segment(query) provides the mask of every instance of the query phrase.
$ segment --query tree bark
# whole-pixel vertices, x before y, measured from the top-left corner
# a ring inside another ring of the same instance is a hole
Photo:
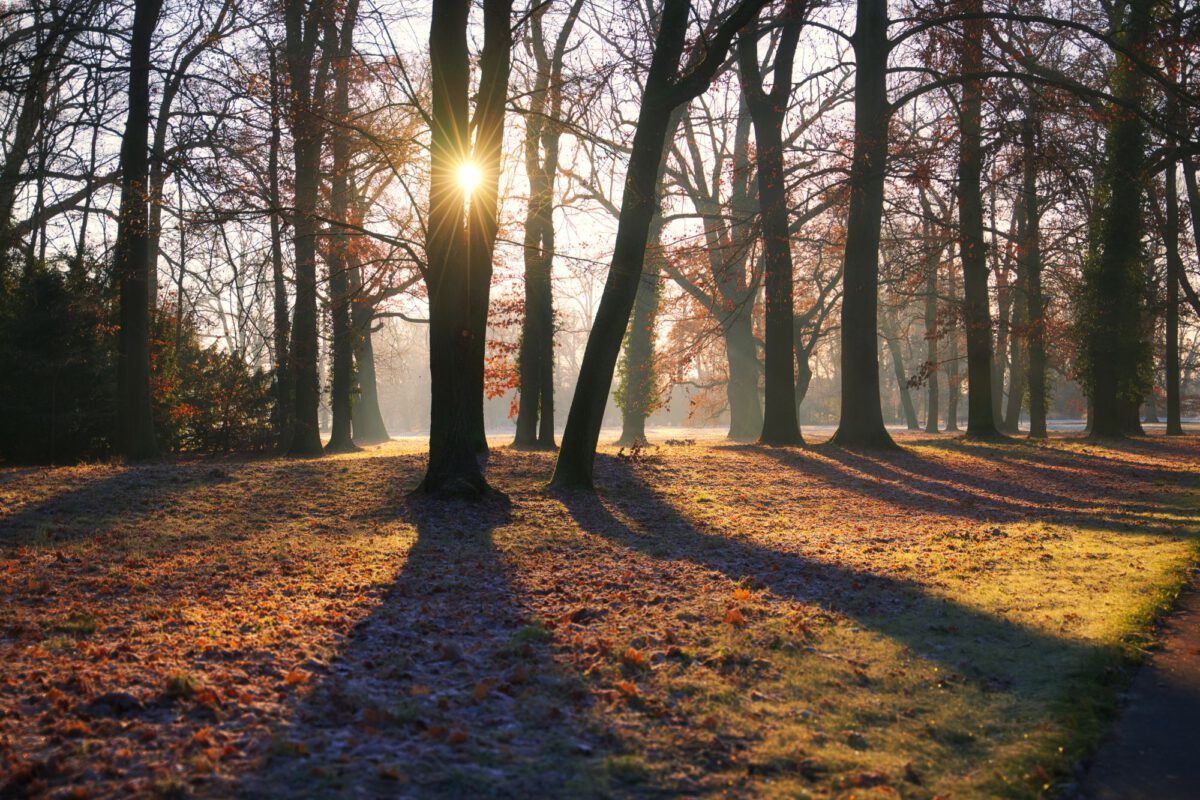
[[[1022,183],[1024,226],[1020,252],[1024,262],[1022,269],[1025,276],[1030,424],[1029,438],[1043,438],[1047,437],[1046,412],[1048,401],[1046,387],[1045,306],[1042,285],[1042,262],[1040,248],[1040,202],[1037,185],[1038,160],[1037,141],[1040,117],[1033,97],[1028,102],[1021,135],[1023,156]]]
[[[999,435],[993,413],[992,378],[992,339],[987,260],[983,234],[983,207],[981,187],[982,160],[982,81],[967,80],[963,82],[959,121],[960,145],[958,172],[958,192],[960,227],[960,249],[964,286],[964,321],[967,343],[968,389],[968,417],[967,436],[971,438],[993,438]],[[981,18],[964,21],[960,70],[967,75],[982,71],[982,41],[984,22]],[[982,0],[970,0],[964,5],[967,12],[982,13]]]
[[[158,451],[154,428],[150,379],[149,314],[148,294],[150,262],[147,199],[150,53],[153,35],[162,6],[162,0],[136,0],[131,41],[127,120],[120,155],[122,186],[119,224],[114,256],[114,270],[118,280],[120,301],[118,343],[118,417],[117,450],[129,461],[155,457]]]
[[[899,395],[903,417],[908,430],[915,431],[920,429],[908,384],[908,377],[904,366],[903,355],[899,335],[892,322],[885,313],[881,332],[888,348]]]
[[[320,21],[324,18],[323,8],[312,8],[307,0],[285,0],[285,58],[288,72],[293,128],[294,192],[293,217],[295,292],[290,355],[293,388],[292,437],[288,453],[299,456],[319,456],[323,452],[319,424],[320,386],[318,367],[317,287],[316,242],[319,224],[316,215],[320,183],[320,164],[324,129],[320,108],[323,104],[326,66],[318,65],[314,76],[314,57],[321,32]],[[322,7],[326,0],[312,0]]]
[[[755,23],[742,32],[738,47],[739,75],[755,131],[757,179],[764,258],[764,369],[765,373],[764,416],[760,442],[767,445],[791,446],[804,444],[797,417],[794,363],[793,308],[793,267],[791,254],[783,150],[782,127],[791,91],[793,61],[803,20],[794,14],[784,22],[776,51],[771,92],[765,92],[758,60],[758,29]]]
[[[841,337],[841,419],[832,441],[838,445],[888,448],[896,446],[884,426],[881,406],[878,355],[878,254],[883,206],[889,109],[886,91],[888,44],[887,35],[887,5],[885,0],[859,0],[857,7],[857,27],[852,39],[856,60],[855,95],[855,137],[850,178],[851,197],[847,223],[844,262]]]
[[[652,226],[651,242],[647,259],[649,263],[644,269],[635,299],[623,353],[622,378],[618,387],[618,398],[622,416],[622,431],[617,443],[622,446],[639,446],[647,443],[645,423],[652,410],[654,395],[657,389],[657,376],[655,366],[656,325],[661,293],[661,271],[658,263],[661,259],[661,215],[656,212]]]
[[[289,353],[290,316],[283,255],[283,207],[280,188],[280,158],[282,133],[281,106],[282,79],[277,73],[277,54],[273,50],[270,56],[271,103],[271,128],[268,146],[268,192],[273,294],[273,324],[275,388],[275,408],[274,413],[277,447],[280,452],[287,452],[291,445],[293,434],[292,424],[293,378]]]
[[[352,255],[350,276],[352,296],[358,301],[351,304],[351,319],[353,328],[354,344],[355,379],[358,391],[352,410],[352,425],[354,442],[360,445],[387,442],[390,438],[379,405],[377,378],[373,346],[372,332],[375,316],[374,305],[363,297],[362,264],[358,257]]]
[[[525,162],[530,188],[524,231],[525,304],[519,360],[519,397],[514,446],[522,448],[554,449],[554,392],[552,268],[555,250],[553,216],[555,179],[558,173],[563,60],[567,44],[582,6],[582,0],[573,0],[551,52],[547,52],[542,20],[549,3],[536,10],[529,19],[530,44],[538,70],[525,119]]]
[[[334,51],[330,55],[334,80],[332,110],[332,167],[330,203],[334,229],[328,240],[329,299],[332,335],[331,370],[331,435],[325,451],[332,453],[352,452],[358,449],[353,440],[353,406],[351,393],[354,379],[354,334],[351,317],[351,243],[346,226],[350,221],[350,212],[353,201],[350,177],[351,159],[349,86],[350,82],[350,62],[353,55],[353,39],[358,0],[348,0],[343,12],[340,31],[334,21],[330,21],[326,36],[326,47]]]
[[[614,370],[641,277],[650,222],[658,203],[659,169],[673,109],[692,99],[707,87],[726,55],[732,38],[764,4],[764,0],[744,0],[730,13],[686,75],[677,78],[685,40],[690,0],[665,0],[630,155],[610,272],[586,347],[552,483],[556,487],[591,487],[595,453]]]
[[[484,0],[484,41],[476,119],[476,143],[471,154],[468,120],[469,66],[467,28],[470,4],[468,0],[434,0],[430,37],[433,113],[432,117],[430,207],[427,226],[428,286],[430,301],[431,429],[428,468],[418,492],[473,497],[495,493],[485,480],[477,455],[486,452],[482,411],[487,312],[496,226],[500,149],[511,49],[511,0]],[[470,158],[483,177],[471,196],[468,215],[465,193],[458,180],[459,169]]]
[[[1144,225],[1142,212],[1145,154],[1144,124],[1139,116],[1114,107],[1105,146],[1105,162],[1098,182],[1102,200],[1093,246],[1083,272],[1082,347],[1089,395],[1093,405],[1089,432],[1096,437],[1111,437],[1140,432],[1137,410],[1144,392],[1145,365],[1148,354],[1145,319],[1146,284],[1142,248]],[[1150,7],[1152,0],[1133,0],[1128,6],[1129,18],[1118,21],[1116,38],[1127,48],[1138,52],[1148,40],[1152,26]],[[1117,53],[1111,79],[1113,95],[1124,104],[1139,104],[1143,91],[1142,73],[1123,53]]]
[[[1183,435],[1181,420],[1180,387],[1179,320],[1179,293],[1181,278],[1184,269],[1179,248],[1179,213],[1176,163],[1172,159],[1166,171],[1166,220],[1164,240],[1167,259],[1167,305],[1165,311],[1165,328],[1166,342],[1165,365],[1166,413],[1166,434],[1170,436]]]

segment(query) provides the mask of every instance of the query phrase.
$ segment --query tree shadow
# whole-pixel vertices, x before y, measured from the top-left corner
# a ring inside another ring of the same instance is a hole
[[[557,495],[584,533],[604,538],[618,545],[666,561],[686,561],[719,573],[736,582],[749,580],[785,600],[818,604],[907,647],[910,651],[976,683],[984,691],[1004,690],[1025,697],[1047,699],[1039,674],[1075,670],[1101,648],[1088,642],[1038,630],[933,593],[916,581],[879,574],[705,530],[705,521],[690,519],[639,477],[634,467],[613,457],[599,456],[596,472],[604,481],[621,484],[621,490],[604,500],[589,492],[562,492]]]
[[[308,796],[329,797],[541,797],[588,793],[597,777],[602,735],[587,723],[590,694],[579,678],[555,669],[548,645],[552,636],[523,606],[511,580],[512,569],[492,540],[494,530],[510,521],[508,504],[499,501],[477,504],[407,497],[394,517],[415,526],[416,534],[399,575],[370,614],[357,623],[310,693],[290,711],[257,769],[232,783],[216,785],[216,795],[248,797]]]
[[[1022,461],[1015,463],[1005,460],[1006,448],[993,457],[994,447],[980,453],[977,446],[960,446],[955,452],[965,452],[979,462],[976,470],[906,450],[885,454],[852,450],[825,444],[812,450],[798,452],[754,447],[753,452],[770,457],[782,464],[858,494],[916,512],[930,512],[991,524],[1026,522],[1034,518],[1115,532],[1135,531],[1185,537],[1175,516],[1195,514],[1189,498],[1146,500],[1144,487],[1131,484],[1128,472],[1115,467],[1102,476],[1081,469],[1069,470],[1070,461],[1060,461],[1058,471],[1039,470]],[[1004,466],[1012,467],[1000,477],[988,477],[983,470],[1000,471]]]

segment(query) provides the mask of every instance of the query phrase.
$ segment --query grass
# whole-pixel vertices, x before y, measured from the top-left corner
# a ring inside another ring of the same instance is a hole
[[[1173,602],[1198,554],[1197,439],[1106,445],[1070,441],[978,445],[923,435],[905,438],[901,454],[873,455],[829,448],[773,449],[705,441],[668,446],[631,460],[605,448],[597,465],[598,493],[547,493],[550,455],[496,450],[489,477],[513,499],[510,509],[414,503],[403,494],[418,478],[422,455],[403,443],[312,463],[265,459],[221,464],[229,480],[205,481],[205,463],[10,472],[0,484],[0,567],[7,636],[0,640],[0,664],[0,766],[55,760],[54,790],[89,774],[92,794],[112,797],[133,790],[252,796],[349,796],[360,790],[455,796],[636,796],[672,793],[774,797],[1037,797],[1062,790],[1104,730],[1133,665],[1154,647],[1154,622]],[[180,714],[117,725],[80,716],[89,697],[112,690],[177,698]]]

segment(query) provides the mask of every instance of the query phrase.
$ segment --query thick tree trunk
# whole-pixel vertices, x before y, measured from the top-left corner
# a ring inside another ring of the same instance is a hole
[[[158,450],[155,435],[150,384],[149,309],[148,293],[150,264],[147,198],[150,50],[163,0],[136,0],[131,42],[127,121],[121,150],[122,187],[119,224],[114,256],[114,270],[118,280],[120,300],[118,344],[118,378],[117,449],[128,461],[156,457]]]
[[[477,137],[473,162],[484,177],[473,193],[468,221],[464,191],[457,178],[460,167],[470,157],[468,121],[469,64],[467,41],[469,0],[434,0],[430,37],[433,113],[432,117],[430,207],[426,249],[429,260],[431,415],[429,462],[419,492],[475,497],[490,493],[476,454],[486,450],[482,414],[483,371],[492,249],[495,237],[499,162],[499,143],[508,78],[508,60],[511,47],[511,0],[484,0],[485,43],[481,63]]]
[[[981,187],[982,160],[982,81],[968,80],[963,82],[959,121],[960,147],[958,170],[958,192],[960,227],[960,255],[962,262],[964,289],[964,324],[966,329],[968,380],[968,419],[967,436],[974,438],[993,438],[999,435],[993,414],[992,377],[992,339],[987,261],[983,233],[983,207]],[[984,20],[964,21],[961,68],[964,73],[970,74],[982,71],[982,41]],[[967,12],[982,12],[982,0],[970,0],[965,5]]]
[[[1176,164],[1172,159],[1166,172],[1166,223],[1164,236],[1167,259],[1167,305],[1165,311],[1166,350],[1165,354],[1166,424],[1166,434],[1170,436],[1182,435],[1180,393],[1179,314],[1180,299],[1179,295],[1180,281],[1184,269],[1179,248],[1179,214]]]
[[[505,111],[511,63],[512,41],[512,0],[484,0],[483,5],[484,43],[480,58],[480,77],[475,111],[470,124],[476,135],[471,157],[481,176],[479,184],[469,196],[467,219],[468,250],[466,254],[468,265],[470,334],[465,343],[469,353],[469,376],[473,384],[467,421],[476,452],[486,456],[488,452],[484,416],[484,400],[487,324],[495,242],[498,230],[499,187]]]
[[[1120,436],[1141,429],[1136,413],[1143,393],[1143,366],[1147,356],[1145,314],[1145,274],[1142,249],[1144,222],[1142,216],[1145,152],[1144,124],[1139,116],[1117,109],[1106,138],[1105,162],[1098,186],[1104,200],[1098,216],[1099,227],[1083,275],[1082,327],[1084,331],[1082,346],[1087,372],[1089,395],[1092,401],[1091,436]],[[1148,40],[1152,25],[1149,0],[1135,0],[1128,5],[1129,18],[1118,23],[1118,41],[1137,53]],[[1142,72],[1118,52],[1112,72],[1112,92],[1120,102],[1139,104],[1143,91]]]
[[[886,91],[888,42],[886,0],[859,0],[857,7],[857,27],[852,41],[856,58],[855,97],[855,137],[850,179],[851,198],[847,223],[844,262],[841,337],[841,417],[833,441],[843,446],[895,447],[884,425],[881,406],[878,355],[878,254],[883,207],[889,109]]]
[[[756,144],[757,179],[764,258],[764,369],[765,373],[764,416],[760,442],[769,445],[802,445],[803,441],[797,418],[794,365],[793,302],[793,267],[791,254],[783,152],[782,127],[791,91],[792,66],[802,22],[799,18],[786,21],[775,54],[772,91],[765,92],[758,60],[758,35],[756,26],[749,26],[739,41],[739,70],[742,87],[753,122]]]

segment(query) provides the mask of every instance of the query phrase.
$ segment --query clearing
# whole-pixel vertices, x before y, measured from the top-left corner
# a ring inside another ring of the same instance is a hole
[[[788,797],[1026,797],[1059,792],[1102,733],[1134,658],[1152,643],[1153,618],[1176,596],[1200,537],[1200,440],[1152,438],[1107,445],[1072,439],[976,446],[950,437],[908,435],[903,453],[869,454],[830,448],[778,449],[690,439],[633,454],[604,447],[597,466],[598,494],[545,492],[553,456],[494,449],[488,476],[512,503],[474,506],[409,499],[424,464],[421,448],[400,441],[358,454],[315,460],[253,459],[0,471],[0,795],[122,798],[134,792],[170,796],[639,796],[659,794]]]

